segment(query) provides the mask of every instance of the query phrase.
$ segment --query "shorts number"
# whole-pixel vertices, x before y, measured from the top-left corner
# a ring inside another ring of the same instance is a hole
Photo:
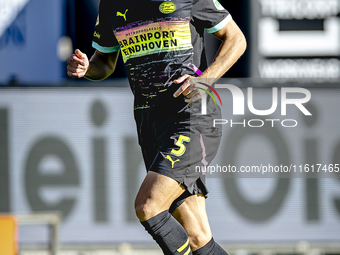
[[[175,155],[176,156],[180,156],[184,154],[186,150],[186,148],[184,144],[182,143],[184,142],[188,142],[190,141],[190,137],[184,136],[185,135],[180,135],[176,143],[175,144],[180,148],[177,150],[173,149],[171,150],[171,154]]]

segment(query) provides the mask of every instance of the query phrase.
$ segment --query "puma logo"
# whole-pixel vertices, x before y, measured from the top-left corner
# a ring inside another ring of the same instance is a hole
[[[117,11],[116,17],[117,16],[122,16],[126,22],[126,14],[128,10],[127,8],[124,13],[123,15],[121,12]]]
[[[172,166],[172,168],[174,168],[174,164],[179,161],[181,160],[178,159],[174,161],[172,159],[168,154],[165,158],[169,160],[171,162]]]

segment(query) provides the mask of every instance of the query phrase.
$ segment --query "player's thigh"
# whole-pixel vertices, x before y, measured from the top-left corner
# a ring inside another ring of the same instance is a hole
[[[184,189],[180,183],[171,178],[161,174],[151,171],[149,171],[144,180],[142,184],[136,197],[135,203],[135,207],[138,218],[142,221],[146,220],[152,217],[165,210],[168,210],[173,201],[183,193]]]
[[[199,195],[194,195],[186,198],[185,202],[178,207],[172,214],[177,220],[185,229],[190,239],[190,244],[193,250],[198,249],[202,247],[211,240],[212,236],[207,214],[206,212],[205,197],[201,194],[197,194]]]

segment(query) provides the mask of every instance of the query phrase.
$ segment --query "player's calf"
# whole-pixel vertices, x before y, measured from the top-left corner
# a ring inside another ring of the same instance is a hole
[[[158,244],[163,251],[164,255],[192,255],[191,249],[189,244],[189,240],[188,236],[186,232],[176,219],[167,211],[167,210],[159,214],[154,217],[140,223],[145,227],[148,232]]]

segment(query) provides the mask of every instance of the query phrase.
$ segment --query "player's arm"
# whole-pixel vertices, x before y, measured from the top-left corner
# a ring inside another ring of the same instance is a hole
[[[212,78],[210,84],[214,82],[225,74],[245,52],[247,46],[245,36],[235,22],[232,19],[228,24],[218,31],[212,34],[216,37],[222,41],[222,43],[214,60],[210,66],[200,75],[200,78]]]
[[[70,58],[67,63],[68,64],[67,68],[68,72],[67,73],[69,77],[76,78],[80,78],[84,77],[91,80],[101,80],[106,78],[111,75],[115,68],[119,52],[118,51],[111,53],[101,53],[97,49],[89,61],[87,55],[83,53],[77,49],[73,55]]]
[[[230,69],[233,65],[241,56],[245,52],[246,48],[246,40],[244,35],[235,22],[231,19],[222,29],[212,34],[216,37],[222,41],[221,45],[215,58],[211,65],[201,74],[199,78],[205,78],[204,82],[210,84],[210,85],[214,82]],[[187,97],[186,102],[190,103],[191,102],[195,101],[201,97],[200,92],[193,86],[189,85],[194,83],[189,79],[192,78],[188,75],[184,75],[175,81],[176,84],[184,83],[174,94],[175,98],[181,94]]]

